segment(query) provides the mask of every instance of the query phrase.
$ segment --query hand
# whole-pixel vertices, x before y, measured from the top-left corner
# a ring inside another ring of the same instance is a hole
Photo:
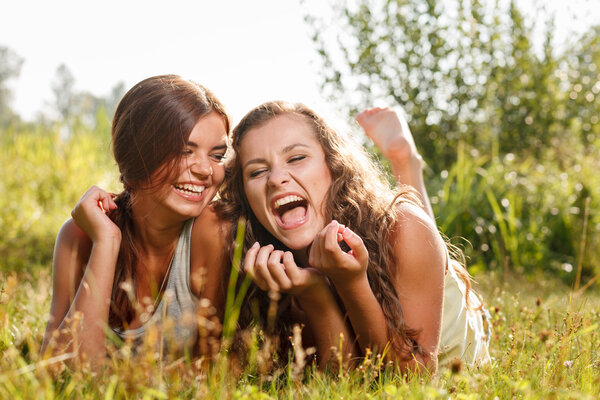
[[[334,220],[323,229],[315,238],[312,244],[309,255],[309,264],[323,273],[336,283],[343,283],[351,281],[357,278],[365,277],[368,264],[368,252],[361,238],[348,228]],[[339,244],[343,240],[351,249],[347,252],[343,251]]]
[[[292,253],[288,251],[284,252],[279,250],[274,250],[273,244],[261,247],[257,241],[246,253],[243,265],[244,270],[262,290],[267,291],[281,292],[299,296],[307,295],[313,289],[327,284],[321,273],[312,268],[301,268],[296,265]]]
[[[404,117],[398,114],[390,108],[371,108],[363,111],[356,116],[356,121],[364,130],[366,134],[375,144],[386,158],[397,165],[406,163],[413,159],[421,160],[408,125]]]
[[[73,220],[90,238],[94,242],[106,239],[108,240],[121,239],[121,232],[114,222],[105,214],[109,211],[117,208],[116,204],[113,200],[111,194],[96,186],[91,186],[83,195],[71,213]]]

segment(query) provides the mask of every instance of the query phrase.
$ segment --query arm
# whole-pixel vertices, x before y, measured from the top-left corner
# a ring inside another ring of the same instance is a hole
[[[212,357],[219,351],[222,325],[225,312],[226,293],[230,270],[226,244],[230,228],[230,224],[219,218],[211,204],[194,220],[191,237],[190,262],[190,288],[193,295],[200,300],[196,309],[196,320],[198,324],[198,338],[196,349],[199,356]]]
[[[61,229],[57,237],[53,262],[53,296],[49,320],[42,346],[42,354],[47,355],[66,352],[77,352],[78,356],[84,356],[89,359],[94,359],[105,355],[105,330],[107,326],[109,308],[115,267],[120,245],[120,231],[102,211],[117,208],[110,195],[97,187],[92,187],[84,195],[72,212],[73,219],[66,222]],[[98,202],[102,203],[101,209]]]
[[[411,132],[405,119],[390,108],[372,108],[359,113],[356,117],[357,122],[364,130],[366,135],[370,137],[386,159],[391,163],[392,171],[398,184],[405,184],[414,188],[419,194],[423,203],[423,208],[430,217],[435,221],[434,215],[425,186],[422,171],[424,162],[416,147]]]
[[[421,209],[407,204],[399,205],[399,211],[402,215],[393,235],[395,253],[397,261],[393,283],[398,294],[407,326],[421,331],[416,339],[424,350],[424,355],[415,355],[414,359],[404,361],[405,352],[397,352],[390,348],[387,356],[406,369],[421,369],[425,367],[435,371],[440,330],[443,299],[444,270],[446,259],[443,242],[432,222]],[[368,348],[375,349],[380,352],[387,346],[390,339],[387,333],[385,315],[369,284],[366,272],[368,261],[368,254],[361,239],[350,230],[333,221],[316,238],[311,251],[311,265],[320,265],[320,269],[331,278],[343,301],[363,353]],[[352,248],[350,252],[344,253],[337,243],[337,234]]]
[[[300,268],[296,265],[292,253],[275,250],[272,245],[262,247],[256,242],[247,252],[244,261],[244,270],[262,290],[287,293],[294,296],[304,313],[316,345],[318,365],[323,369],[329,362],[336,362],[331,349],[340,345],[340,333],[344,338],[341,351],[346,363],[356,356],[351,332],[324,276],[314,268]],[[346,355],[351,355],[348,360]]]
[[[192,231],[190,257],[190,279],[191,291],[197,298],[208,299],[215,308],[216,315],[222,320],[224,310],[227,281],[229,277],[227,246],[230,228],[230,223],[219,218],[211,204],[195,219]]]

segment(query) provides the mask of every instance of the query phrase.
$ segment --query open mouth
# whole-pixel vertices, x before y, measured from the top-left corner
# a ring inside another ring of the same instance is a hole
[[[285,228],[290,228],[295,227],[301,224],[306,220],[308,205],[307,200],[297,195],[289,195],[276,200],[273,207],[274,213],[278,221]]]
[[[205,187],[203,186],[196,185],[190,184],[175,184],[174,187],[178,192],[188,195],[194,196],[198,196],[204,191]]]

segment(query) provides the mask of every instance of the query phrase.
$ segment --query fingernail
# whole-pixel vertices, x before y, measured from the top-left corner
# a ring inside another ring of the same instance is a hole
[[[256,242],[250,247],[253,248],[257,248],[255,247],[259,246],[259,244],[260,243]]]

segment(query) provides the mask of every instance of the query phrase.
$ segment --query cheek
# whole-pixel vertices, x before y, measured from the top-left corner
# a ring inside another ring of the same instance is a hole
[[[215,185],[217,185],[221,184],[224,179],[225,175],[225,169],[224,165],[215,165],[217,166],[213,166],[213,181]]]
[[[260,192],[256,186],[258,186],[251,183],[244,182],[244,193],[250,207],[254,213],[257,218],[262,222],[263,222],[261,215],[264,214],[260,206],[261,202],[261,197]]]

